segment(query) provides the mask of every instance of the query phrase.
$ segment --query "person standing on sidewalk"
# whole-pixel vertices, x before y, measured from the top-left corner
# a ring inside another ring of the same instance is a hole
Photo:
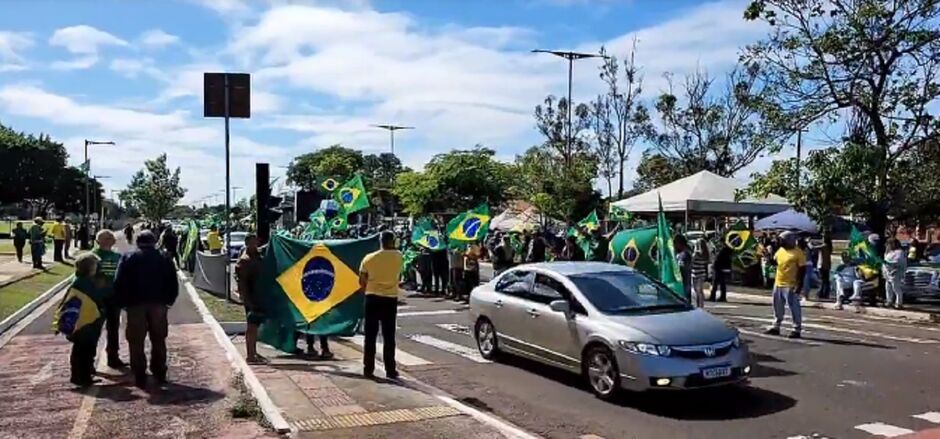
[[[704,237],[694,242],[694,250],[691,259],[690,278],[692,286],[692,304],[697,308],[704,308],[704,286],[708,273],[708,266],[710,261],[710,257],[707,245]]]
[[[147,357],[144,350],[145,339],[149,336],[151,347],[150,372],[161,385],[167,382],[166,347],[166,340],[168,333],[167,313],[177,298],[179,286],[173,263],[167,259],[155,248],[157,238],[148,229],[140,233],[137,238],[137,250],[124,255],[119,263],[115,278],[115,301],[122,307],[126,309],[127,317],[126,338],[129,346],[131,368],[135,376],[135,384],[141,388],[146,387]]]
[[[257,340],[259,325],[264,321],[264,313],[260,307],[257,283],[262,270],[262,258],[258,246],[258,238],[253,234],[248,234],[245,240],[245,250],[239,258],[235,266],[235,273],[238,292],[246,310],[246,331],[245,335],[246,349],[246,359],[249,364],[262,364],[268,361],[257,353]]]
[[[23,263],[23,250],[28,239],[29,235],[26,229],[23,228],[22,222],[17,222],[16,226],[11,232],[17,260],[19,263]]]
[[[63,253],[66,236],[65,226],[63,220],[56,220],[51,227],[51,232],[53,236],[54,251],[53,258],[55,262],[63,262]]]
[[[818,252],[819,258],[819,263],[818,263],[820,279],[820,288],[818,291],[817,295],[819,299],[828,299],[831,293],[831,263],[833,246],[831,237],[828,231],[823,233],[823,243]]]
[[[775,322],[765,333],[772,335],[779,335],[781,326],[785,313],[785,307],[789,305],[793,322],[793,331],[789,334],[789,338],[801,338],[801,308],[800,299],[807,262],[805,254],[796,246],[796,234],[792,232],[785,232],[780,235],[781,248],[777,250],[774,256],[777,266],[773,291],[773,303]]]
[[[59,306],[54,325],[57,332],[64,333],[69,341],[73,343],[70,358],[70,382],[81,387],[93,385],[94,363],[103,319],[100,312],[106,297],[106,291],[99,287],[95,274],[98,268],[98,257],[91,253],[85,253],[77,258],[75,265],[75,277],[66,296]],[[85,311],[84,307],[96,307],[98,316],[92,321],[82,321],[83,316],[95,314]],[[91,301],[82,300],[83,296]]]
[[[67,222],[64,223],[65,233],[65,238],[64,242],[63,255],[64,259],[71,259],[70,252],[72,245],[72,241],[74,237],[73,228],[71,224]]]
[[[722,241],[721,248],[716,256],[713,266],[713,276],[709,301],[727,302],[727,277],[731,274],[733,250]],[[717,294],[720,289],[720,295]]]
[[[98,232],[96,236],[96,248],[92,251],[99,259],[97,267],[97,276],[105,293],[106,298],[103,302],[103,310],[105,317],[105,329],[107,333],[106,345],[107,359],[108,366],[113,369],[120,369],[127,366],[119,357],[120,336],[119,338],[121,309],[114,300],[113,293],[115,274],[119,263],[121,259],[121,255],[111,250],[116,241],[114,234],[109,230],[104,229]]]
[[[123,231],[124,234],[128,245],[132,245],[134,244],[133,239],[134,230],[132,224],[129,222],[124,226]]]
[[[32,262],[35,269],[44,269],[42,262],[42,257],[45,250],[45,239],[46,233],[43,227],[43,221],[41,217],[36,217],[29,231],[29,236]]]
[[[385,231],[380,234],[381,249],[366,256],[360,265],[360,286],[365,292],[364,329],[364,362],[363,375],[368,378],[373,378],[377,335],[381,325],[383,339],[383,357],[387,379],[398,379],[395,358],[395,336],[398,294],[398,279],[403,263],[403,256],[395,247],[395,235],[391,232]]]
[[[472,290],[478,286],[480,281],[480,260],[482,251],[478,242],[471,242],[468,246],[464,255],[463,267],[464,289],[462,294],[466,296],[463,300],[469,303],[469,298]]]
[[[903,293],[902,286],[907,266],[906,254],[901,248],[896,238],[891,237],[886,242],[886,251],[882,270],[885,281],[885,289],[886,293],[885,302],[885,307],[900,309],[903,304]]]

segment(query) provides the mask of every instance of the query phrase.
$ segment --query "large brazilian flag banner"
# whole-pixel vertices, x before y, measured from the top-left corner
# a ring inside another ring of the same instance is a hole
[[[611,262],[631,267],[655,279],[659,279],[659,261],[657,235],[658,231],[656,226],[633,229],[618,232],[610,241],[610,252]]]
[[[739,221],[731,227],[724,237],[724,244],[732,250],[732,267],[735,271],[744,272],[747,268],[759,263],[760,261],[757,251],[757,242],[752,233],[747,227],[743,221]]]
[[[259,280],[260,301],[265,313],[265,320],[261,327],[259,340],[286,352],[293,350],[296,345],[297,332],[321,335],[353,335],[356,327],[363,314],[364,294],[360,291],[358,271],[363,257],[379,248],[378,236],[356,240],[301,241],[282,236],[274,235],[265,251],[262,274]]]

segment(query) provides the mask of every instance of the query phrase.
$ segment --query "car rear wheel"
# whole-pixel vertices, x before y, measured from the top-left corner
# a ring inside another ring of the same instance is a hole
[[[615,358],[610,350],[604,346],[593,346],[586,352],[584,360],[585,361],[584,368],[585,376],[592,391],[598,398],[605,400],[611,400],[620,392],[620,380],[619,369]]]
[[[497,332],[492,322],[485,318],[482,318],[477,321],[475,329],[475,337],[480,354],[484,359],[491,360],[495,358],[499,353],[498,346]]]

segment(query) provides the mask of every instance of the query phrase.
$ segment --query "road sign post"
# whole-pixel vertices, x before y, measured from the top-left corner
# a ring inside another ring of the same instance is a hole
[[[231,213],[230,152],[230,135],[229,122],[230,118],[250,118],[250,75],[243,73],[204,73],[204,117],[224,117],[225,136],[225,255],[226,260],[225,281],[226,300],[231,300],[231,279],[229,255],[231,231]]]

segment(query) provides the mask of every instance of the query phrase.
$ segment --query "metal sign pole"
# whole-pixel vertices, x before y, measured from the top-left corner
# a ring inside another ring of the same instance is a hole
[[[231,301],[230,263],[228,254],[231,247],[230,202],[230,136],[229,132],[230,106],[230,98],[229,75],[224,75],[224,102],[225,114],[224,118],[225,130],[225,194],[226,198],[225,203],[225,250],[223,253],[225,264],[225,281],[224,286],[227,301]]]

